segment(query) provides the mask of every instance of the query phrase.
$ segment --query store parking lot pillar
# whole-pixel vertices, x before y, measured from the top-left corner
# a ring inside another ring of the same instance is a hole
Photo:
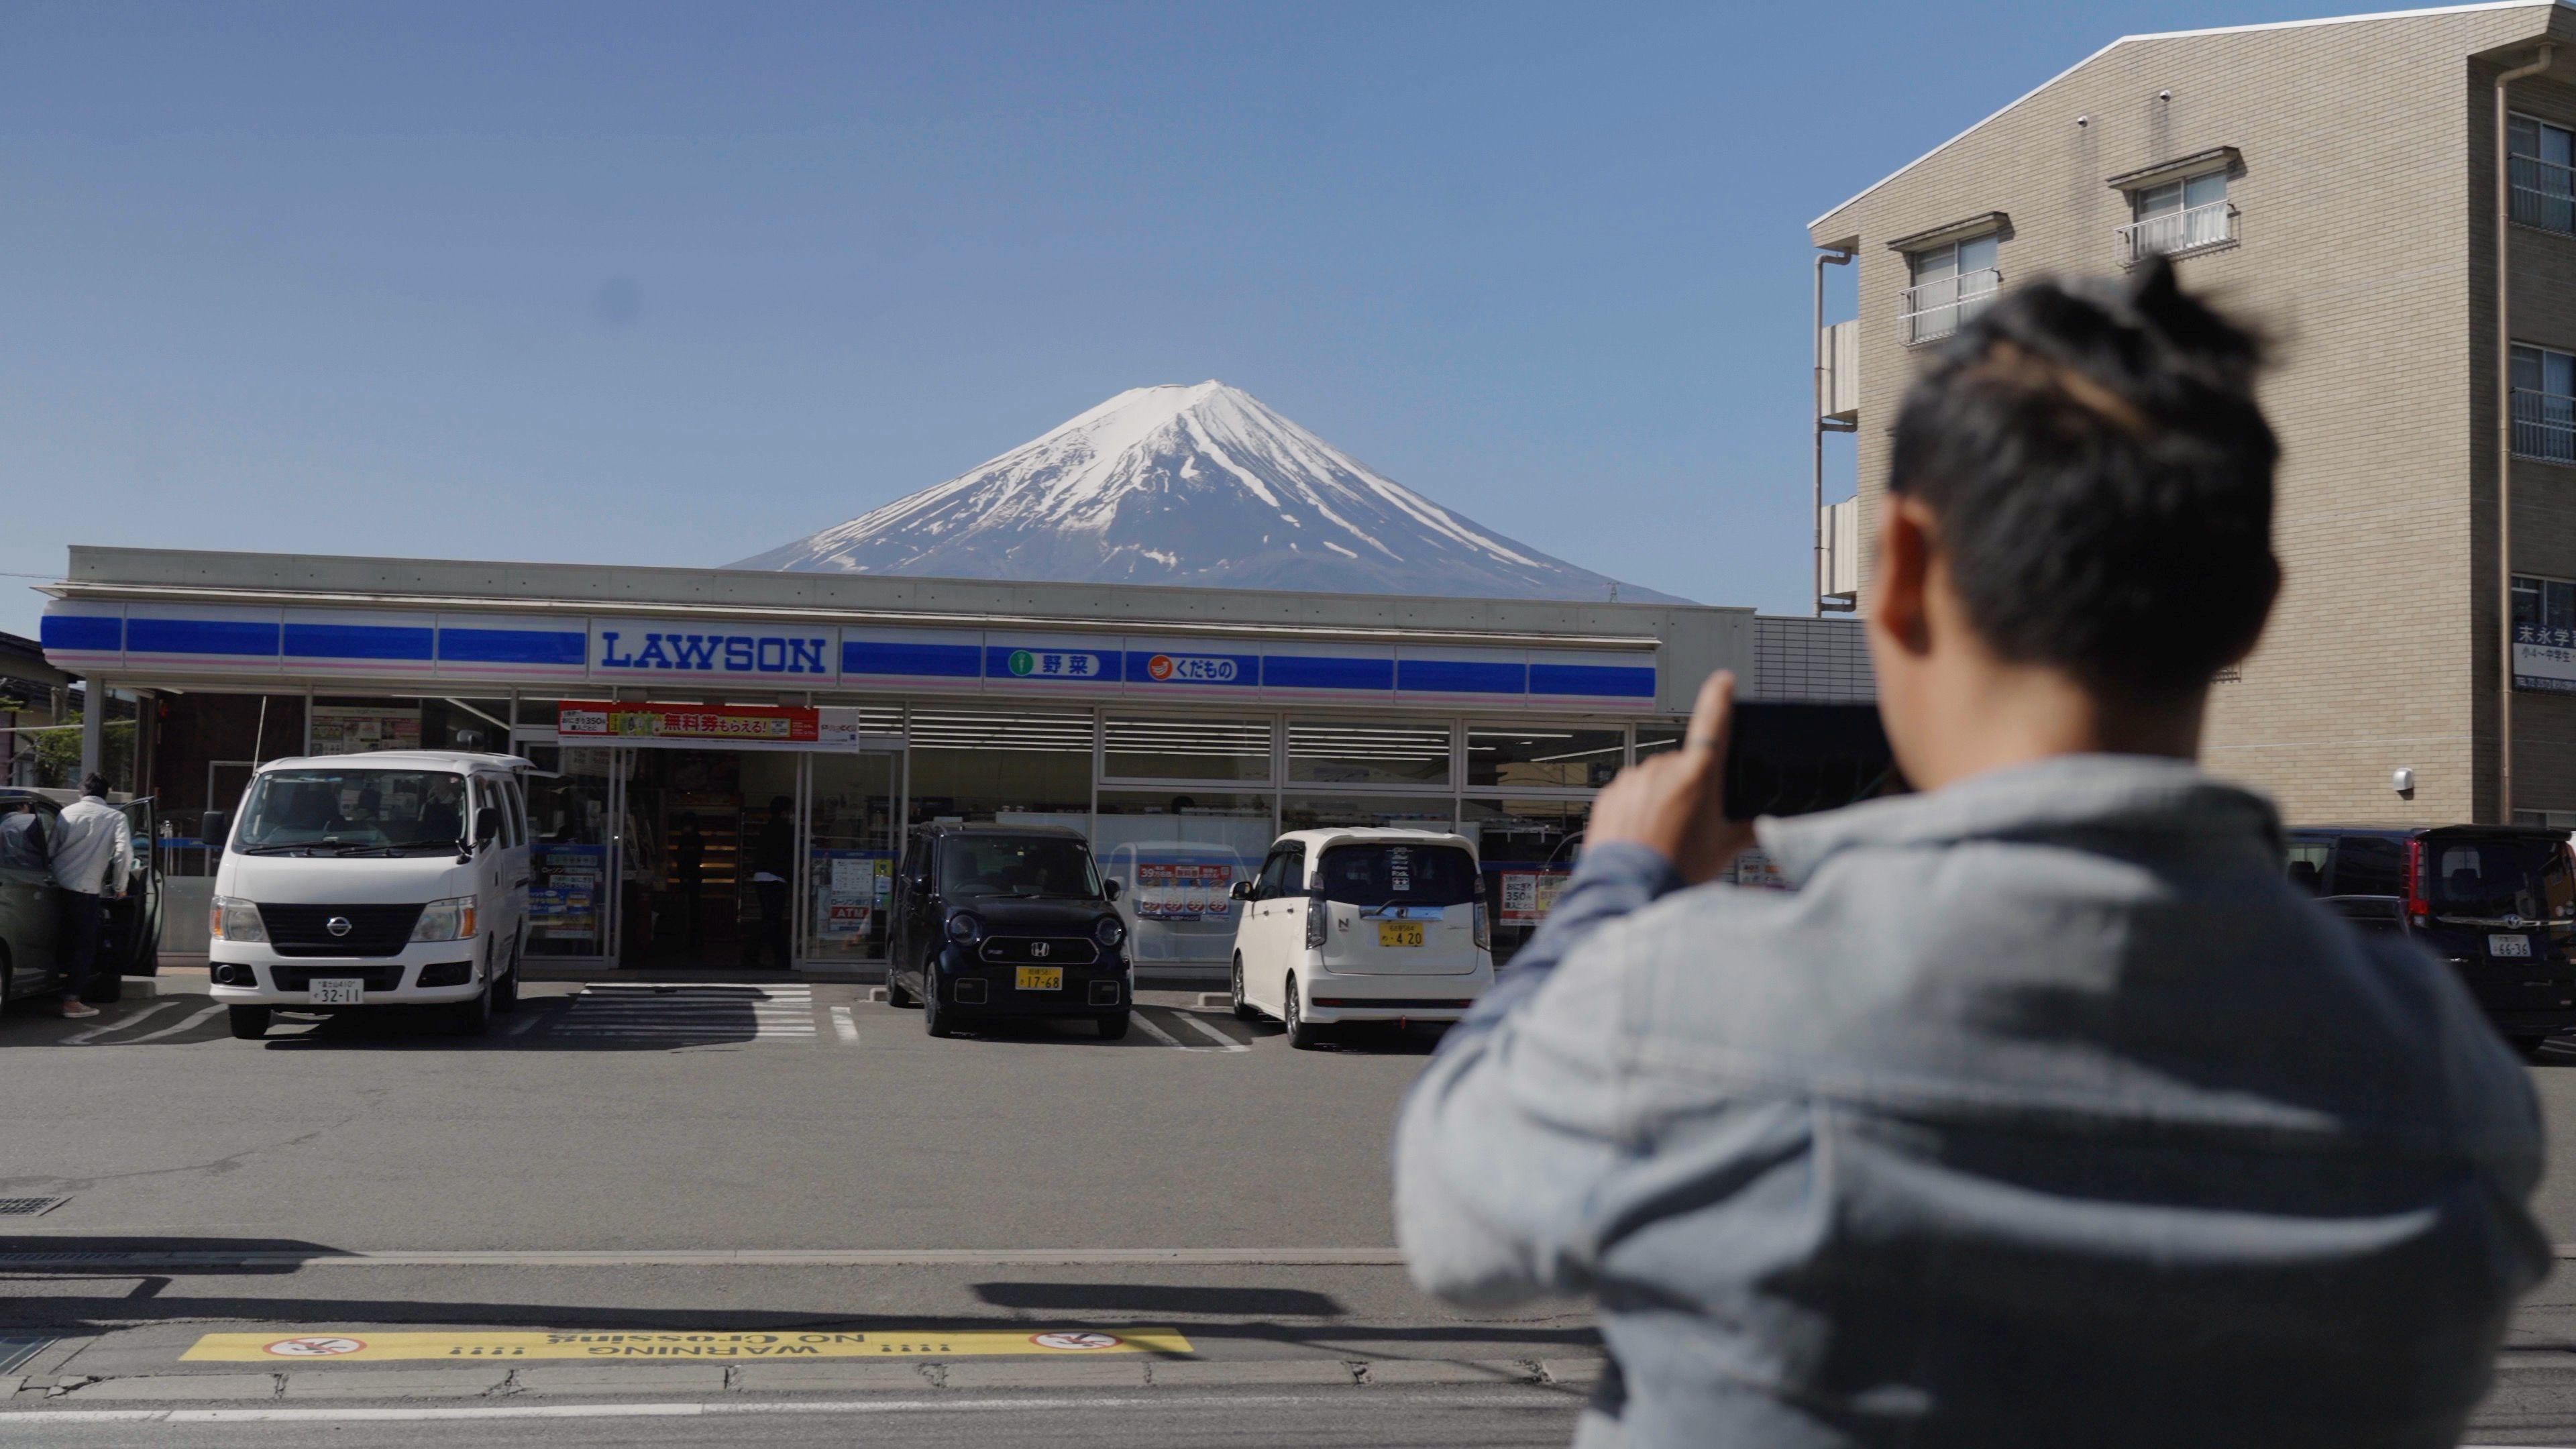
[[[85,682],[81,742],[81,778],[103,769],[104,745],[104,728],[109,689],[104,679],[92,677]]]

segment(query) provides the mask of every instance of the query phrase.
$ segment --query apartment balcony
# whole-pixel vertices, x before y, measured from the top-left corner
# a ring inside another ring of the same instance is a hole
[[[2516,456],[2563,464],[2576,464],[2576,397],[2517,388],[2511,394],[2512,451]]]
[[[1818,590],[1828,608],[1852,609],[1858,593],[1860,566],[1858,498],[1853,498],[1825,506],[1819,523],[1824,553],[1819,562]]]
[[[2131,266],[2156,255],[2181,256],[2231,245],[2237,240],[2237,210],[2231,203],[2223,200],[2153,216],[2116,228],[2122,266]]]
[[[1856,420],[1859,407],[1859,335],[1857,319],[1829,325],[1819,337],[1818,354],[1821,370],[1817,382],[1817,416],[1827,422],[1849,424]]]
[[[1927,281],[1900,291],[1900,327],[1907,345],[1917,345],[1948,337],[1991,304],[2002,283],[1998,268],[1981,268],[1954,276]]]
[[[2510,213],[2513,222],[2563,233],[2576,234],[2576,168],[2525,155],[2509,157]]]

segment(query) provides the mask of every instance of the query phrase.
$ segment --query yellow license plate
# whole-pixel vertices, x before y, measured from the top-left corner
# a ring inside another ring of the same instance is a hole
[[[1016,989],[1023,991],[1052,991],[1061,990],[1063,986],[1063,969],[1051,967],[1045,968],[1023,966],[1016,969]]]
[[[1381,922],[1378,927],[1379,942],[1382,947],[1423,947],[1426,941],[1426,927],[1423,923],[1401,922]]]

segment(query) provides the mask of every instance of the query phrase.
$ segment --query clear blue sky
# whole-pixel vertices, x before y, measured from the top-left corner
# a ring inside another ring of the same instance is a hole
[[[1395,479],[1573,562],[1704,601],[1804,610],[1809,218],[2121,33],[2343,13],[2290,0],[2167,3],[1688,5],[642,5],[620,4],[0,6],[0,572],[58,575],[69,542],[717,566],[962,471],[1128,386],[1216,377],[1244,388]],[[41,598],[0,577],[0,629],[30,634]]]

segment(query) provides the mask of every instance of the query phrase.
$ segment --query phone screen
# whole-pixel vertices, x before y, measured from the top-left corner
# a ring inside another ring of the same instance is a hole
[[[1905,790],[1873,704],[1738,703],[1725,766],[1726,815],[1733,820],[1814,813]]]

